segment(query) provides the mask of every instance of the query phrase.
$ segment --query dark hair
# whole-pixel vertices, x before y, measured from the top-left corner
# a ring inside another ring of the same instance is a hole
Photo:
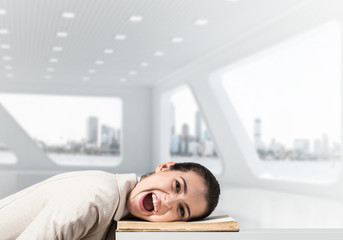
[[[172,165],[169,170],[174,171],[178,171],[187,172],[192,171],[194,172],[203,178],[207,187],[207,191],[205,195],[205,196],[207,203],[207,208],[204,214],[195,218],[190,219],[193,220],[197,220],[202,219],[210,215],[216,207],[218,203],[220,192],[220,186],[217,180],[211,172],[205,167],[197,163],[191,162],[185,162],[183,163],[175,163],[175,165]]]

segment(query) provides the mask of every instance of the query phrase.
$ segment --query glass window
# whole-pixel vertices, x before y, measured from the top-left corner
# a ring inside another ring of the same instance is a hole
[[[250,140],[256,151],[264,170],[260,177],[322,181],[329,180],[336,176],[340,168],[341,152],[341,67],[341,48],[340,25],[336,22],[330,22],[311,30],[238,64],[222,71],[221,80],[228,98],[232,103]]]
[[[169,157],[171,161],[180,162],[188,162],[186,161],[198,162],[203,165],[208,167],[213,172],[217,174],[221,173],[221,162],[218,158],[216,147],[202,115],[189,88],[184,86],[167,94],[167,99],[166,103],[168,106],[170,119],[169,124],[164,126],[169,129]]]
[[[12,152],[4,142],[0,140],[0,164],[13,164],[17,163],[17,159],[16,155]]]
[[[120,164],[121,148],[122,104],[120,98],[90,97],[66,96],[44,95],[14,94],[0,94],[0,100],[3,105],[15,119],[32,138],[42,150],[46,152],[51,159],[56,163],[62,165],[81,165],[104,166],[112,166]]]

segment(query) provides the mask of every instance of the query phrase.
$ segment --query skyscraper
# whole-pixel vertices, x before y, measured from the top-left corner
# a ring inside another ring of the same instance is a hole
[[[98,119],[99,118],[92,116],[87,119],[87,143],[88,143],[92,144],[97,145],[98,137]]]
[[[293,142],[293,151],[298,154],[308,154],[310,150],[310,141],[307,139],[295,139]]]
[[[313,152],[316,157],[318,158],[322,156],[322,151],[323,153],[322,149],[323,149],[321,140],[320,139],[316,139],[314,142],[313,148]]]
[[[255,147],[257,150],[262,149],[263,149],[263,145],[261,135],[261,119],[257,118],[254,121],[254,139]]]
[[[171,103],[170,106],[170,117],[171,131],[171,135],[174,135],[175,133],[175,107],[173,103]]]
[[[201,124],[202,120],[200,111],[198,110],[195,114],[195,128],[196,142],[200,142],[201,140],[201,128],[202,128]]]
[[[119,128],[116,132],[116,134],[115,138],[117,143],[120,144],[121,142],[121,131]]]
[[[111,127],[106,125],[102,125],[101,128],[101,147],[106,148],[111,148],[113,145],[115,141],[115,129]]]
[[[324,157],[327,157],[329,154],[329,140],[327,135],[326,133],[322,135],[322,152]]]
[[[170,153],[173,155],[179,154],[180,148],[179,150],[180,146],[180,137],[176,135],[172,135],[170,141]]]
[[[181,153],[184,155],[188,155],[189,139],[189,128],[188,124],[183,124],[182,127],[181,144]]]

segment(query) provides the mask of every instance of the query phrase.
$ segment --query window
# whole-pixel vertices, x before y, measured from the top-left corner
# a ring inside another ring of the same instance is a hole
[[[259,174],[260,177],[312,181],[329,181],[339,174],[341,154],[341,48],[340,25],[336,22],[330,22],[311,30],[236,65],[220,71],[219,82],[224,87],[226,96],[232,103],[250,140],[250,145],[256,149],[256,157],[260,158],[259,165],[265,170]]]
[[[0,140],[0,165],[3,164],[15,164],[17,162],[17,158],[15,154],[10,150],[4,142]]]
[[[0,100],[3,105],[15,119],[32,138],[42,150],[46,152],[52,161],[60,165],[80,165],[103,166],[114,166],[119,164],[121,159],[121,136],[122,114],[122,101],[118,98],[92,97],[66,96],[42,95],[16,94],[0,94]]]
[[[221,173],[221,163],[218,158],[216,149],[213,140],[202,115],[189,88],[187,86],[183,86],[172,91],[164,95],[164,99],[162,108],[168,110],[165,117],[170,119],[167,121],[162,121],[165,123],[163,127],[169,130],[166,139],[169,139],[168,157],[170,161],[179,162],[185,162],[189,161],[193,162],[197,162],[209,168],[213,172],[217,174]]]

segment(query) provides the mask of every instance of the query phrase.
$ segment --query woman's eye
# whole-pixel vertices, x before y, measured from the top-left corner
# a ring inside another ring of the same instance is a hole
[[[185,212],[183,207],[181,205],[180,209],[180,213],[183,218],[185,216]]]
[[[181,186],[179,182],[177,180],[176,183],[176,189],[177,193],[181,190]]]

